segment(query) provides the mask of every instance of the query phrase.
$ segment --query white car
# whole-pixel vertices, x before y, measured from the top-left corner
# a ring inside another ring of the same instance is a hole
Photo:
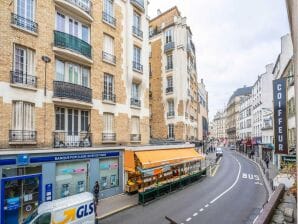
[[[216,157],[218,157],[223,156],[223,152],[222,148],[216,148]]]

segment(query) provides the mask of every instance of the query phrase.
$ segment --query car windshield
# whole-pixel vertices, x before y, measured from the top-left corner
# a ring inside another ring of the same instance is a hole
[[[25,219],[24,218],[23,224],[29,224],[38,214],[37,210],[34,211],[34,212]]]

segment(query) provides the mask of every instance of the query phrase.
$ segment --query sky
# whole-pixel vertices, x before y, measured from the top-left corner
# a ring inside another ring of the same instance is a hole
[[[149,0],[149,17],[152,18],[157,15],[157,8],[163,12],[176,5],[180,11],[182,16],[187,18],[187,23],[191,28],[193,35],[193,39],[196,49],[198,80],[203,78],[209,95],[209,120],[211,121],[217,110],[223,110],[229,98],[236,89],[245,86],[249,86],[253,85],[259,75],[265,72],[265,66],[271,63],[275,63],[281,48],[280,37],[290,32],[289,29],[285,0]]]

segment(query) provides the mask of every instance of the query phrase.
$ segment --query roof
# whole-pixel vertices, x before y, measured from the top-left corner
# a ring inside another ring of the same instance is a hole
[[[238,96],[242,96],[246,95],[251,94],[252,90],[252,86],[248,87],[245,87],[239,88],[235,91],[234,92],[230,98],[228,102],[230,103],[234,98]]]
[[[151,22],[160,17],[164,15],[173,10],[176,10],[179,16],[180,16],[180,11],[179,11],[177,6],[174,6],[169,9],[163,12],[150,20],[150,22]]]

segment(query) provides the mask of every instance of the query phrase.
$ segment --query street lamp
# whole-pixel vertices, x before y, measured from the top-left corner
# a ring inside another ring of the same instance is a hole
[[[47,56],[42,56],[42,58],[41,58],[45,63],[45,68],[44,83],[44,96],[46,96],[46,81],[47,75],[46,71],[47,67],[47,63],[50,63],[51,61],[51,59]]]

